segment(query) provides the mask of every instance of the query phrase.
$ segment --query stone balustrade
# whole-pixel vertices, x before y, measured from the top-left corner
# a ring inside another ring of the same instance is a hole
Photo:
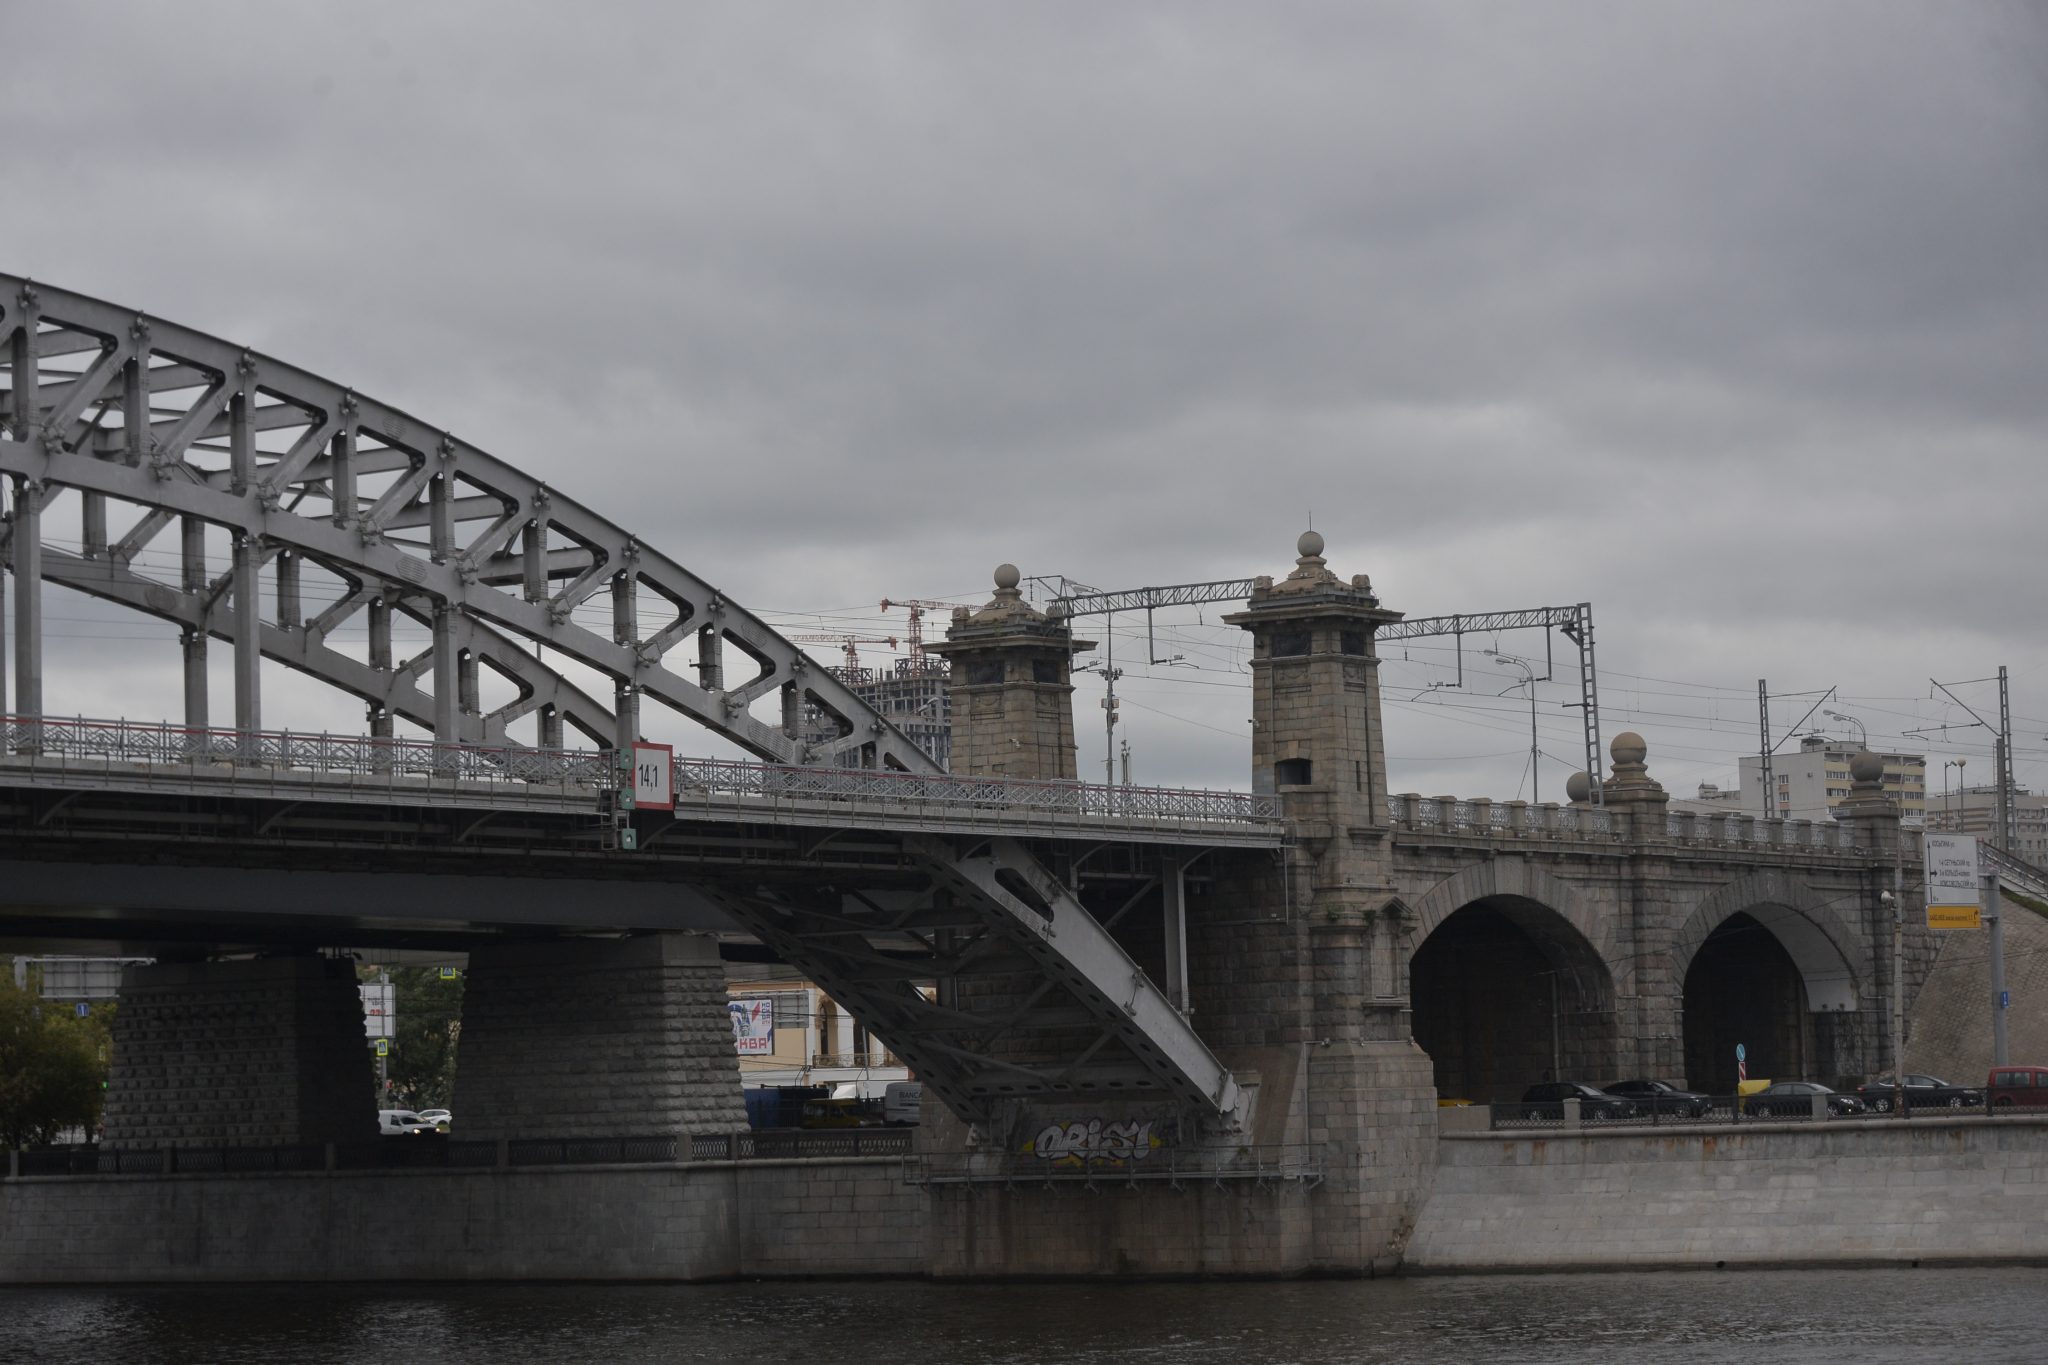
[[[1704,814],[1688,811],[1645,810],[1440,796],[1403,793],[1388,796],[1389,820],[1396,830],[1502,842],[1546,841],[1616,845],[1678,845],[1753,850],[1870,855],[1873,850],[1857,844],[1857,829],[1851,822],[1765,819],[1735,812]],[[1909,859],[1918,860],[1909,847]]]

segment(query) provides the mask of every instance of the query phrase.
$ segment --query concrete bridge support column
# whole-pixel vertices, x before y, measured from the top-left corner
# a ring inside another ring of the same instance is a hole
[[[453,1103],[464,1138],[663,1136],[734,1131],[747,1126],[723,969],[714,940],[698,935],[660,934],[634,938],[559,941],[477,949],[470,954]]]
[[[307,956],[155,965],[125,970],[115,1022],[105,1121],[105,1143],[114,1148],[261,1146],[363,1141],[377,1136],[373,1073],[353,967],[345,961]]]
[[[1364,575],[1342,580],[1326,566],[1322,538],[1311,531],[1299,538],[1297,566],[1282,580],[1259,579],[1246,610],[1224,618],[1253,634],[1253,786],[1280,796],[1300,858],[1291,876],[1306,893],[1266,909],[1303,917],[1306,933],[1292,937],[1292,952],[1307,955],[1307,1033],[1301,1049],[1301,1104],[1286,1139],[1318,1153],[1326,1176],[1309,1206],[1311,1237],[1306,1270],[1332,1274],[1368,1274],[1393,1269],[1429,1188],[1437,1126],[1432,1064],[1412,1039],[1408,1001],[1380,939],[1397,939],[1407,911],[1392,891],[1386,775],[1374,634],[1401,614],[1383,608]]]

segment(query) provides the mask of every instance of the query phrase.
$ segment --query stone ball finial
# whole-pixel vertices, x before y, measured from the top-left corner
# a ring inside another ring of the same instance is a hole
[[[1007,562],[998,565],[994,571],[994,584],[1000,590],[1013,590],[1017,588],[1021,580],[1020,572],[1015,565]]]
[[[1308,530],[1299,537],[1297,544],[1298,555],[1304,558],[1321,556],[1325,546],[1324,537],[1312,530]]]
[[[1849,766],[1852,779],[1859,783],[1881,783],[1884,775],[1884,759],[1876,753],[1865,751],[1856,754],[1851,758]]]
[[[1647,744],[1641,735],[1632,731],[1623,731],[1615,736],[1610,745],[1610,755],[1616,764],[1641,764],[1646,760]]]
[[[1568,801],[1577,804],[1583,804],[1591,800],[1591,783],[1587,774],[1582,770],[1573,773],[1566,779],[1565,788]]]

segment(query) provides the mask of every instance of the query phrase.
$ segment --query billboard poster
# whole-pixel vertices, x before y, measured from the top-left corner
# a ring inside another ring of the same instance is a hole
[[[774,1052],[774,1004],[769,998],[730,1000],[729,1005],[737,1051],[740,1056],[768,1056]]]

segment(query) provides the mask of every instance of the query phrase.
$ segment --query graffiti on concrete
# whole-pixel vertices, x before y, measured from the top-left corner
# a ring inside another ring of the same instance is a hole
[[[1055,1165],[1120,1165],[1144,1160],[1163,1144],[1152,1121],[1091,1119],[1048,1123],[1023,1150]]]

